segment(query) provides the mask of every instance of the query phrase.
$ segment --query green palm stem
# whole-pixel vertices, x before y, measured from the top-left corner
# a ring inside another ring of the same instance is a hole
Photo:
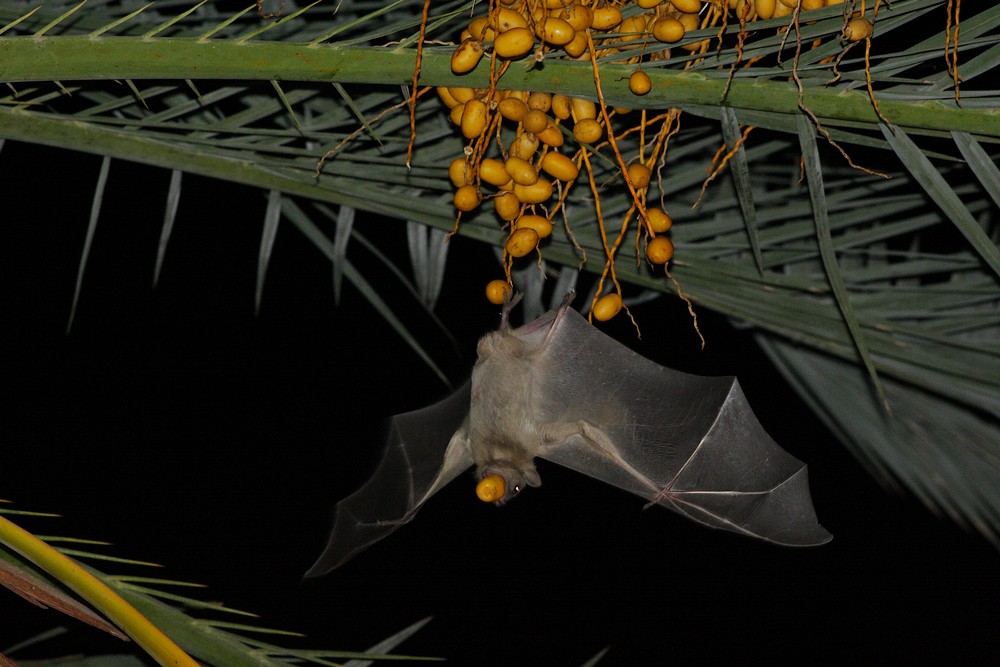
[[[210,40],[127,37],[95,38],[80,36],[34,38],[29,36],[0,38],[0,80],[12,83],[34,81],[200,79],[361,83],[372,85],[408,84],[412,79],[415,57],[414,49],[327,46],[257,41]],[[793,82],[737,79],[727,85],[726,77],[657,68],[644,68],[652,81],[652,92],[640,98],[628,91],[627,79],[634,66],[607,63],[601,67],[603,88],[608,104],[644,108],[726,105],[744,112],[799,113],[799,91]],[[887,99],[879,101],[879,109],[892,123],[902,127],[941,132],[962,131],[982,136],[1000,137],[1000,116],[991,108],[957,108],[952,101]],[[588,63],[551,60],[542,68],[511,67],[498,84],[504,89],[553,91],[575,96],[595,96],[596,91]],[[807,85],[802,92],[802,104],[821,119],[874,125],[879,119],[867,92]],[[481,87],[488,83],[488,64],[484,61],[468,75],[456,76],[450,71],[450,53],[438,49],[423,54],[420,82],[427,85]]]

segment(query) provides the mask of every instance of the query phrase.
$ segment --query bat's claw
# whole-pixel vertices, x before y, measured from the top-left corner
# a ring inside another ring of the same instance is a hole
[[[509,321],[509,315],[511,310],[520,302],[524,295],[520,292],[514,293],[513,290],[506,292],[506,294],[502,310],[500,327],[502,331],[510,328]]]

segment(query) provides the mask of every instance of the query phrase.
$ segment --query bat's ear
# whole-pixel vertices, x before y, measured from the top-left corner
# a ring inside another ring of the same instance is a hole
[[[524,477],[525,481],[529,486],[534,487],[541,487],[541,480],[539,475],[536,470],[532,467],[524,471]]]

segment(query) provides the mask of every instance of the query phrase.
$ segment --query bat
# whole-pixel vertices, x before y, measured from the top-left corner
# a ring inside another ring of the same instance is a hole
[[[815,546],[833,538],[818,522],[810,496],[806,466],[779,447],[758,422],[735,377],[701,377],[665,368],[641,356],[596,329],[570,307],[571,291],[560,307],[517,329],[509,325],[509,313],[518,297],[504,304],[500,328],[481,337],[471,379],[448,397],[425,408],[392,417],[385,455],[369,482],[337,504],[333,529],[327,548],[306,574],[313,577],[329,572],[410,521],[432,495],[474,465],[479,499],[502,506],[526,488],[542,484],[533,459],[540,457],[625,490],[703,524],[787,546]]]

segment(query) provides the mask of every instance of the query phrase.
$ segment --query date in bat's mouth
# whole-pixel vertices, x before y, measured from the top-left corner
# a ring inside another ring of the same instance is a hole
[[[484,502],[492,502],[497,506],[502,506],[506,501],[506,482],[502,476],[495,473],[485,474],[476,487],[476,493],[478,498]]]

